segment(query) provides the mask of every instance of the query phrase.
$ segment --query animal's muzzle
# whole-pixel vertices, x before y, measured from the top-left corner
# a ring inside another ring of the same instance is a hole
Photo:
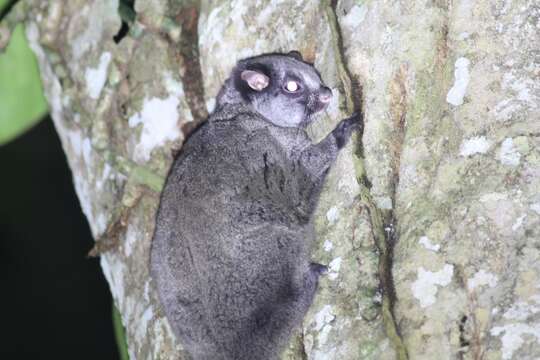
[[[327,87],[323,86],[318,92],[311,95],[309,100],[308,107],[311,113],[315,113],[320,111],[326,108],[330,102],[333,96],[331,89]]]

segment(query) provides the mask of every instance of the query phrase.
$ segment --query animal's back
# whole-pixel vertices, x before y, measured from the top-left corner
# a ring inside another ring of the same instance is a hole
[[[160,209],[158,214],[152,252],[152,272],[157,281],[170,284],[158,287],[166,310],[175,309],[174,313],[167,314],[184,344],[196,358],[205,359],[271,359],[275,354],[275,345],[261,340],[274,338],[273,342],[285,341],[288,334],[279,330],[298,317],[299,293],[304,287],[309,266],[305,246],[311,235],[303,197],[311,194],[309,177],[304,173],[299,159],[293,157],[274,136],[276,132],[285,141],[297,142],[300,148],[310,143],[306,136],[299,136],[293,129],[280,129],[253,115],[245,114],[229,120],[209,121],[189,138],[175,162],[163,191]]]

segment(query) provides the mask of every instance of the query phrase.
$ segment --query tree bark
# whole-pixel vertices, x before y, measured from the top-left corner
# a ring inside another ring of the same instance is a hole
[[[102,267],[126,329],[131,359],[186,359],[163,314],[148,272],[150,246],[160,190],[174,155],[188,131],[211,111],[216,93],[238,59],[267,52],[298,50],[317,67],[336,96],[324,117],[310,130],[316,140],[342,119],[358,110],[363,114],[364,130],[342,153],[330,174],[316,216],[318,240],[313,249],[313,260],[330,265],[329,274],[323,279],[315,301],[298,334],[282,357],[290,359],[515,359],[540,358],[540,146],[538,33],[540,9],[535,1],[338,1],[184,1],[164,0],[136,1],[133,9],[117,0],[23,1],[27,36],[39,62],[46,96],[72,172],[77,193],[101,255]],[[129,30],[122,38],[120,14]]]

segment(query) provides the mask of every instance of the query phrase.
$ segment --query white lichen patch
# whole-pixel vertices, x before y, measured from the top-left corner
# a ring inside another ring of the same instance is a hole
[[[171,96],[172,95],[183,96],[184,94],[182,84],[176,80],[170,72],[165,72],[164,76],[163,77],[165,87]]]
[[[142,300],[139,292],[136,294],[132,292],[128,292],[123,300],[124,300],[123,306],[120,307],[121,314],[124,314],[126,323],[125,328],[130,329],[133,335],[132,338],[141,342],[148,338],[148,333],[152,328],[151,324],[153,321],[155,312],[152,305]],[[134,289],[130,288],[128,289],[131,291]]]
[[[390,197],[386,196],[376,196],[378,197],[374,197],[374,199],[378,208],[386,210],[391,210],[393,207],[392,200]]]
[[[505,200],[507,199],[507,194],[503,193],[487,193],[489,194],[485,194],[480,197],[480,202],[493,202]]]
[[[86,165],[87,165],[88,168],[92,163],[92,147],[91,142],[89,138],[85,137],[82,141],[82,156]]]
[[[498,282],[498,278],[497,276],[482,269],[475,273],[474,276],[467,281],[467,286],[470,292],[478,288],[484,286],[488,286],[492,288],[496,286]]]
[[[129,127],[135,127],[141,124],[143,125],[139,141],[135,149],[134,159],[138,161],[148,161],[153,149],[163,146],[168,141],[173,141],[179,138],[181,135],[178,123],[180,115],[179,110],[180,101],[184,95],[182,85],[172,77],[171,73],[165,73],[163,77],[164,85],[170,95],[164,99],[155,97],[149,99],[144,98],[142,110],[129,118]],[[192,118],[183,119],[189,122]]]
[[[501,85],[503,89],[510,89],[517,95],[516,98],[522,101],[526,102],[530,102],[535,109],[538,105],[536,101],[538,97],[536,91],[534,91],[538,89],[538,84],[533,78],[525,77],[521,74],[516,69],[512,69],[511,71],[504,74],[502,83]]]
[[[71,41],[71,50],[73,59],[77,62],[86,51],[93,47],[95,47],[103,31],[104,26],[103,21],[103,17],[97,11],[103,10],[96,6],[85,5],[81,9],[80,13],[80,18],[93,19],[97,20],[90,24]],[[91,10],[95,10],[92,13]]]
[[[138,237],[138,230],[133,224],[129,223],[127,227],[124,243],[124,252],[127,257],[131,256],[133,252],[134,246]]]
[[[332,307],[331,305],[324,305],[322,309],[314,316],[315,324],[314,330],[316,331],[320,331],[326,324],[328,324],[335,319],[335,315],[333,314]]]
[[[491,142],[487,140],[485,136],[477,136],[479,137],[474,137],[467,139],[463,141],[460,147],[460,155],[464,157],[470,156],[478,153],[482,154],[487,152],[491,146]]]
[[[102,190],[102,189],[104,185],[109,179],[113,177],[111,173],[113,169],[112,168],[108,163],[105,163],[103,167],[102,173],[100,178],[97,179],[95,183],[97,191],[98,190]]]
[[[74,177],[74,186],[83,212],[88,220],[93,236],[97,237],[104,229],[102,225],[94,214],[92,204],[92,193],[94,188],[91,184],[92,179],[95,175],[92,168],[92,149],[90,139],[82,136],[82,132],[78,130],[71,130],[67,128],[63,128],[62,132],[63,136],[63,143],[65,148],[71,148],[67,152],[73,155],[70,159],[70,166],[75,167],[80,169],[81,173]]]
[[[520,162],[521,155],[514,146],[513,139],[511,138],[506,138],[501,145],[499,156],[500,161],[503,165],[514,166],[518,166]]]
[[[231,8],[230,17],[233,24],[237,24],[241,30],[245,30],[245,17],[248,12],[249,8],[246,2],[242,0],[232,0],[230,3],[230,10]]]
[[[152,308],[152,306],[148,305],[148,306],[144,311],[140,317],[138,319],[136,331],[137,332],[137,336],[139,339],[143,339],[146,335],[147,331],[148,333],[149,328],[148,323],[152,320],[154,316],[154,312]]]
[[[214,110],[216,105],[216,101],[215,98],[211,98],[213,99],[210,99],[205,102],[206,108],[208,112],[208,113],[212,113]]]
[[[492,336],[499,336],[503,334],[501,338],[502,348],[502,358],[505,360],[513,359],[514,352],[518,350],[525,342],[524,336],[528,335],[528,337],[535,337],[537,342],[540,342],[540,323],[533,324],[531,325],[523,323],[515,323],[502,326],[493,327],[490,332]]]
[[[225,34],[225,30],[227,23],[222,19],[221,13],[225,11],[227,5],[224,2],[222,5],[213,7],[207,18],[201,17],[199,21],[200,26],[199,37],[199,42],[200,46],[203,44],[218,44],[223,43],[223,34]]]
[[[67,144],[67,145],[71,147],[71,152],[78,156],[79,157],[81,157],[83,152],[83,139],[81,131],[67,130],[65,133],[65,137]]]
[[[537,213],[539,216],[540,214],[540,202],[536,203],[534,203],[530,205],[530,209]]]
[[[88,51],[96,48],[102,38],[104,33],[109,26],[115,26],[118,20],[117,9],[117,3],[113,1],[98,0],[93,2],[92,5],[84,5],[71,23],[75,27],[69,29],[68,33],[74,33],[74,36],[69,43],[71,47],[71,53],[74,60],[70,63],[74,65],[79,64],[79,59]],[[83,24],[83,29],[79,26]]]
[[[314,316],[315,324],[314,329],[317,333],[317,339],[320,346],[326,343],[329,333],[332,329],[331,322],[335,320],[335,316],[333,313],[333,309],[331,305],[326,305]]]
[[[434,272],[428,271],[421,267],[418,270],[418,278],[412,285],[411,289],[414,297],[420,302],[420,307],[425,308],[434,304],[436,300],[436,295],[438,291],[438,286],[444,287],[450,283],[452,279],[454,270],[454,266],[446,263],[441,271]]]
[[[521,74],[514,69],[504,73],[501,84],[501,88],[507,91],[508,94],[513,94],[513,96],[500,102],[498,105],[500,105],[498,110],[506,110],[501,108],[507,106],[513,107],[512,111],[519,109],[522,105],[526,105],[532,108],[538,108],[538,96],[537,94],[538,84],[535,80]]]
[[[95,100],[98,99],[105,84],[107,77],[107,70],[112,57],[110,52],[104,52],[101,56],[97,68],[87,68],[85,72],[86,87],[89,97]]]
[[[502,359],[513,359],[515,352],[521,348],[526,341],[533,341],[540,342],[540,323],[531,321],[540,311],[540,296],[535,295],[530,297],[530,302],[519,301],[514,304],[503,314],[503,318],[510,323],[493,327],[490,332],[492,336],[501,336],[502,350]]]
[[[455,65],[454,75],[455,79],[454,84],[447,94],[446,101],[452,105],[457,106],[462,105],[466,90],[470,80],[469,68],[470,62],[467,58],[461,57],[456,60]]]
[[[341,25],[348,28],[353,29],[359,26],[365,19],[366,15],[368,11],[368,7],[365,5],[354,5],[350,10],[343,18],[341,22]]]
[[[496,118],[501,121],[505,121],[509,120],[517,113],[526,109],[536,109],[538,106],[538,82],[528,76],[524,76],[514,69],[513,69],[503,75],[501,86],[505,93],[508,97],[498,102],[492,111]],[[514,62],[506,62],[505,66],[514,66]]]
[[[427,236],[421,236],[418,243],[425,247],[426,249],[431,251],[438,252],[440,249],[440,245],[438,244],[433,244]]]
[[[521,215],[523,216],[518,217],[512,226],[512,230],[515,231],[519,229],[522,226],[525,219],[527,215],[525,214]]]
[[[328,337],[329,334],[332,329],[332,326],[330,325],[326,325],[319,333],[317,338],[318,340],[319,345],[321,345],[326,344]]]
[[[304,336],[303,342],[304,344],[304,348],[307,354],[311,353],[313,350],[314,341],[313,337],[310,333],[306,333]],[[306,332],[305,328],[304,330],[304,334]]]
[[[62,98],[61,102],[63,107],[70,107],[71,105],[72,98],[68,95],[64,95]],[[81,116],[79,114],[75,114],[74,117],[74,121],[78,123],[79,121],[79,119],[77,119]]]
[[[145,284],[144,288],[143,295],[144,300],[149,302],[150,300],[150,281],[147,281]]]
[[[458,33],[457,39],[461,41],[468,39],[470,36],[471,35],[467,32],[463,32],[459,34]]]
[[[330,262],[328,268],[329,268],[329,272],[328,276],[330,280],[334,280],[339,276],[339,272],[341,267],[342,259],[343,258],[340,257],[336,258]]]
[[[323,249],[327,252],[331,251],[331,250],[333,247],[333,245],[331,241],[327,240],[326,239],[323,245]]]
[[[327,219],[330,224],[333,225],[339,218],[339,210],[337,207],[333,206],[327,211],[326,216]]]
[[[140,140],[135,149],[134,159],[138,160],[149,161],[151,152],[155,148],[164,145],[166,141],[172,141],[178,138],[180,135],[178,124],[179,114],[178,110],[179,100],[176,96],[171,95],[164,99],[157,98],[145,99],[143,105],[143,109],[128,119],[130,127],[135,127],[142,123],[143,127],[141,134]]]
[[[271,18],[272,14],[276,8],[275,7],[271,5],[266,5],[259,13],[259,14],[256,19],[257,20],[256,22],[260,24],[267,23]]]
[[[108,223],[108,216],[103,212],[101,212],[96,216],[94,221],[95,223],[93,227],[95,230],[97,234],[103,234],[106,230]]]
[[[519,301],[512,305],[503,315],[504,319],[510,320],[525,321],[531,316],[540,312],[540,307],[537,300],[534,305],[523,301]]]
[[[119,309],[122,313],[125,297],[125,289],[123,277],[123,263],[114,258],[112,255],[107,254],[103,254],[100,258],[100,264],[111,290],[111,292],[116,302],[115,302]]]
[[[96,226],[95,220],[93,214],[92,207],[91,188],[87,180],[82,177],[84,176],[73,176],[74,184],[77,196],[82,210],[88,221],[92,231],[93,236],[96,237],[100,234],[99,230]]]

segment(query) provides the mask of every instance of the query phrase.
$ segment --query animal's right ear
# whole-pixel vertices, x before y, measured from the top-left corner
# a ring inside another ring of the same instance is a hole
[[[300,61],[304,61],[303,60],[302,54],[299,51],[293,50],[287,54],[287,55],[294,58],[295,59]]]
[[[247,83],[250,88],[256,91],[260,91],[267,87],[269,83],[269,77],[264,74],[260,72],[252,70],[244,70],[241,74],[241,79]]]

